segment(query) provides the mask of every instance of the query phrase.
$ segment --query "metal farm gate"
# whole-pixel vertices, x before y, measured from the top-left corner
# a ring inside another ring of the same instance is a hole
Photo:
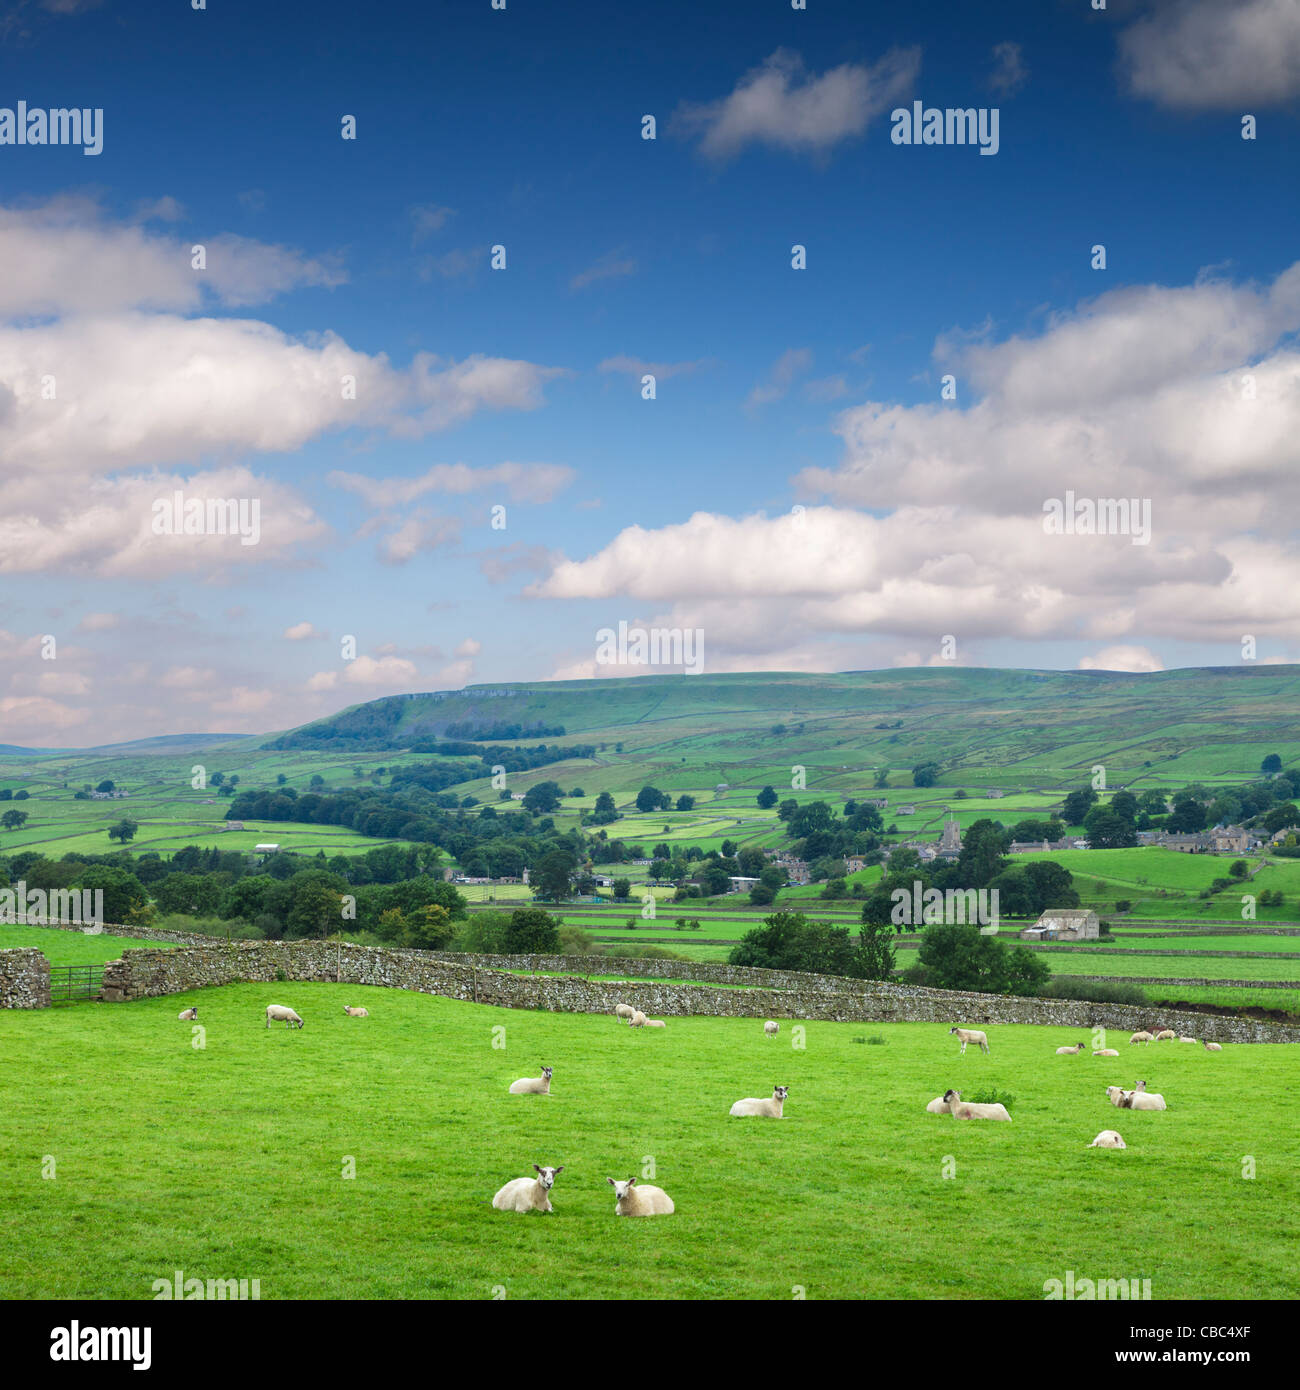
[[[57,1004],[98,999],[102,981],[103,966],[99,965],[53,966],[50,973],[51,1002]]]

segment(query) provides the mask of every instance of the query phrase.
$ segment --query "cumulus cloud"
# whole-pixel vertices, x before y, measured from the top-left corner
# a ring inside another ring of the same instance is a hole
[[[335,471],[328,475],[329,484],[360,496],[371,508],[389,508],[405,505],[430,493],[458,496],[489,490],[500,490],[513,501],[541,503],[551,501],[576,480],[576,471],[565,465],[507,461],[496,465],[476,468],[461,462],[454,464],[436,464],[414,478],[375,478],[351,472]]]
[[[1291,0],[1161,0],[1149,14],[1122,31],[1119,41],[1121,70],[1131,92],[1176,110],[1255,108],[1286,103],[1300,95],[1300,5]]]
[[[1078,662],[1078,669],[1118,671],[1135,673],[1160,671],[1165,669],[1163,663],[1146,646],[1110,646],[1094,654],[1084,656]]]
[[[286,628],[282,635],[285,639],[297,642],[317,638],[322,638],[327,635],[318,631],[310,621],[305,620]]]
[[[799,54],[780,48],[757,67],[746,73],[727,97],[701,104],[685,103],[676,111],[672,126],[683,135],[699,138],[700,149],[709,157],[720,160],[731,157],[750,144],[764,144],[792,152],[822,154],[844,139],[861,135],[869,122],[912,89],[919,69],[920,49],[892,49],[874,65],[844,64],[818,76],[808,73]]]

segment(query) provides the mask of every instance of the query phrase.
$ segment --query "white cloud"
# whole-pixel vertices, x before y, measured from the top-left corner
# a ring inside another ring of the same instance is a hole
[[[1028,70],[1024,63],[1022,47],[1013,41],[1005,41],[993,46],[992,54],[995,66],[989,80],[989,86],[1002,97],[1010,97],[1020,90],[1028,78]]]
[[[638,268],[636,260],[626,257],[619,257],[613,253],[609,253],[589,267],[572,278],[569,286],[571,290],[580,290],[603,279],[618,278],[634,274]]]
[[[597,370],[608,373],[613,372],[625,374],[638,378],[648,374],[655,376],[657,380],[665,380],[677,375],[690,374],[697,370],[714,365],[714,359],[700,359],[675,363],[665,362],[651,362],[622,354],[602,360]]]
[[[107,631],[119,627],[121,623],[121,615],[105,612],[93,612],[85,615],[78,624],[77,630],[84,632]]]
[[[911,90],[919,69],[920,49],[891,50],[873,66],[846,63],[817,76],[807,73],[800,55],[785,49],[777,50],[759,66],[746,73],[727,97],[704,104],[683,103],[674,117],[674,127],[686,134],[699,135],[702,152],[715,159],[726,159],[753,142],[796,152],[824,153],[840,141],[863,133],[870,121]]]
[[[433,493],[458,496],[489,490],[501,490],[514,502],[550,502],[577,479],[575,470],[565,465],[507,461],[496,465],[476,468],[463,463],[434,465],[414,478],[373,478],[365,475],[340,471],[329,473],[327,480],[331,485],[354,493],[375,510],[407,505],[418,498]]]
[[[294,642],[324,637],[325,635],[317,630],[311,622],[305,620],[286,628],[282,635],[286,639]]]
[[[809,349],[788,349],[774,364],[764,382],[755,386],[748,395],[747,404],[752,407],[771,403],[784,397],[796,379],[807,372],[811,367],[813,356]]]
[[[1294,0],[1163,0],[1145,17],[1122,32],[1119,40],[1121,67],[1131,92],[1167,107],[1184,110],[1240,108],[1243,112],[1288,102],[1300,95],[1300,5]]]
[[[1163,663],[1146,647],[1120,645],[1106,648],[1094,654],[1083,656],[1078,663],[1078,670],[1106,670],[1139,673],[1165,670]]]
[[[455,213],[454,209],[433,204],[416,205],[411,210],[412,232],[412,246],[417,245],[442,229]]]

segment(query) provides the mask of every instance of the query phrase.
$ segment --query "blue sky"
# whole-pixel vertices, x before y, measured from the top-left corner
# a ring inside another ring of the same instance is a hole
[[[1288,437],[1298,408],[1295,157],[1300,23],[1294,0],[982,4],[727,3],[607,4],[212,5],[28,0],[0,12],[0,105],[102,107],[104,150],[1,146],[0,382],[16,404],[0,421],[1,741],[67,746],[170,730],[270,730],[395,690],[633,672],[594,665],[596,629],[622,621],[703,628],[710,670],[839,669],[937,662],[944,635],[969,664],[1137,669],[1236,662],[1247,634],[1265,661],[1296,657]],[[194,496],[259,495],[266,533],[256,547],[225,537],[149,539],[147,500],[176,486]],[[1064,492],[1151,499],[1153,537],[1041,538],[1041,503]],[[891,143],[892,108],[997,107],[999,151]],[[320,335],[333,335],[370,371],[360,411],[316,408],[334,365]],[[196,287],[187,261],[192,243],[226,245],[227,269]],[[1249,415],[1223,403],[1233,381],[1259,369]],[[404,497],[402,483],[462,463],[455,493],[445,476]],[[32,383],[47,369],[60,381],[57,404],[37,404]],[[668,364],[648,402],[635,364]],[[265,360],[248,350],[248,333],[272,336]],[[482,380],[462,381],[455,365],[481,360]]]

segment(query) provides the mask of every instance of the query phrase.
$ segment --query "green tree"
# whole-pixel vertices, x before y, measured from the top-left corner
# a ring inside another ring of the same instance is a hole
[[[896,963],[892,932],[888,924],[864,923],[859,933],[853,961],[853,976],[860,979],[887,980],[892,977]]]
[[[598,795],[595,806],[589,818],[591,823],[597,825],[609,824],[616,821],[619,817],[612,794],[606,790]]]
[[[544,781],[531,786],[524,796],[522,804],[525,810],[537,815],[548,814],[558,809],[561,804],[562,790],[556,781]]]
[[[1097,792],[1088,787],[1068,793],[1065,799],[1061,817],[1067,825],[1082,825],[1090,809],[1098,799]]]
[[[1271,753],[1262,760],[1260,767],[1260,771],[1266,774],[1271,775],[1281,771],[1282,767],[1282,759],[1277,753]]]
[[[575,865],[575,859],[572,851],[564,848],[556,848],[541,857],[531,872],[530,882],[536,896],[554,900],[561,900],[570,896],[570,881]]]
[[[13,830],[21,827],[28,820],[28,813],[15,810],[7,810],[0,818],[0,826],[7,830]]]
[[[681,811],[688,812],[694,809],[696,802],[694,797],[687,794],[683,794],[678,797],[675,807],[676,811]]]
[[[1089,810],[1083,823],[1090,849],[1134,847],[1137,843],[1136,830],[1133,822],[1124,819],[1106,805],[1096,805]]]
[[[94,892],[102,892],[103,920],[108,923],[127,924],[140,924],[148,914],[147,891],[134,874],[123,868],[97,865],[85,869],[77,878],[77,887]]]
[[[116,839],[124,844],[134,838],[138,828],[138,823],[124,818],[115,825],[109,828],[108,833],[110,840]]]
[[[512,911],[506,933],[506,951],[511,954],[528,954],[554,952],[559,947],[559,922],[546,912],[537,908],[526,908]]]
[[[630,880],[626,878],[619,878],[613,881],[612,890],[615,899],[621,901],[626,900],[630,897],[631,885]]]
[[[762,809],[768,809],[777,804],[779,797],[772,786],[768,785],[762,788],[756,797],[757,805]]]
[[[937,782],[940,772],[939,764],[931,761],[917,765],[912,771],[913,785],[917,787],[927,787],[932,786]]]

